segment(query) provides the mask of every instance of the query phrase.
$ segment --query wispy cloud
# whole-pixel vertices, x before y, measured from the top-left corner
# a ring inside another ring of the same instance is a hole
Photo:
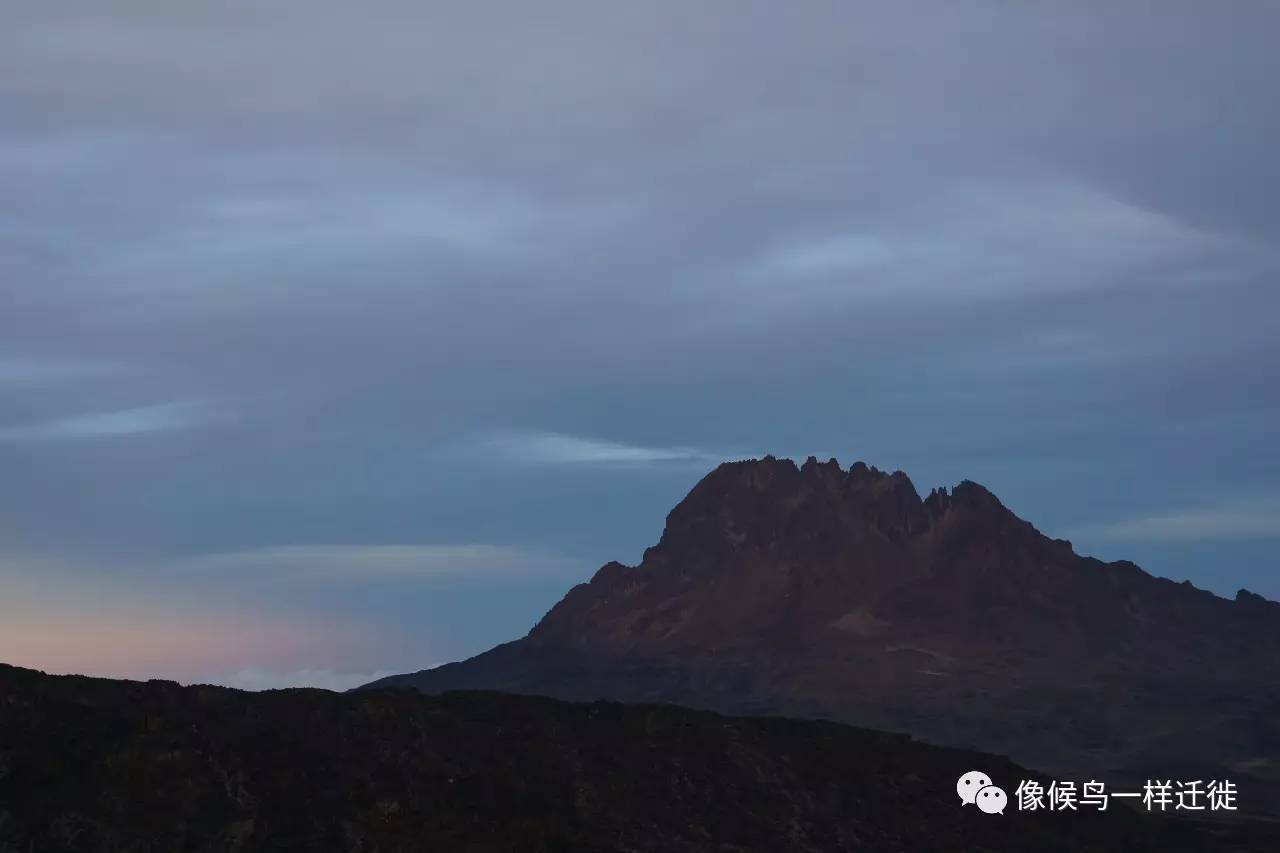
[[[539,464],[619,465],[676,462],[714,463],[731,457],[694,447],[669,447],[637,445],[560,433],[532,431],[508,431],[486,435],[478,440],[477,444],[509,461]]]
[[[1071,535],[1073,539],[1100,541],[1142,541],[1163,542],[1260,539],[1280,538],[1280,499],[1262,499],[1257,501],[1230,503],[1218,506],[1166,512],[1130,519],[1080,528]]]
[[[877,237],[863,234],[850,234],[823,239],[819,239],[786,247],[767,257],[761,264],[761,273],[777,273],[800,276],[812,275],[841,274],[879,268],[895,260],[895,252],[886,242]]]
[[[188,428],[211,422],[217,418],[217,411],[207,403],[197,402],[176,402],[116,411],[86,414],[36,423],[0,428],[0,441],[72,441],[118,437]]]
[[[0,386],[6,387],[19,386],[45,386],[53,384],[101,377],[119,372],[119,365],[103,361],[59,360],[24,358],[0,358]]]
[[[462,190],[434,185],[414,190],[380,191],[365,188],[363,200],[348,194],[322,196],[314,194],[245,196],[210,199],[182,222],[174,223],[164,240],[150,239],[119,245],[97,260],[98,268],[135,282],[144,281],[150,290],[222,283],[229,277],[247,281],[269,261],[275,276],[283,269],[297,270],[347,259],[380,258],[399,252],[421,253],[424,249],[498,253],[523,248],[522,236],[534,227],[535,212],[527,203],[493,193],[484,205],[473,200],[482,191],[469,187]]]
[[[482,544],[447,545],[358,545],[313,544],[273,547],[206,555],[184,559],[172,565],[172,569],[180,573],[243,577],[275,581],[303,578],[314,579],[366,581],[379,579],[517,577],[567,576],[581,567],[567,559],[535,551]]]
[[[921,203],[890,214],[874,230],[809,236],[768,252],[748,268],[750,281],[769,283],[779,278],[812,287],[833,279],[838,285],[828,295],[848,293],[851,275],[860,289],[949,291],[959,274],[965,274],[965,293],[1070,290],[1115,284],[1129,274],[1174,262],[1204,278],[1230,274],[1229,260],[1254,249],[1220,236],[1195,229],[1159,211],[1138,206],[1092,187],[1070,182],[1045,182],[1013,185],[996,181],[960,183]],[[1171,283],[1178,280],[1166,272],[1159,280]]]

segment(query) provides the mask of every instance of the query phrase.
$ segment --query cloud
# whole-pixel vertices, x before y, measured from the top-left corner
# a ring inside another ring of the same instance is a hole
[[[217,413],[209,404],[201,402],[175,402],[131,409],[75,416],[33,424],[0,428],[0,441],[23,442],[57,442],[120,437],[190,428],[209,423],[216,419]]]
[[[449,545],[344,545],[323,544],[273,547],[185,558],[167,566],[170,573],[210,575],[227,580],[239,578],[276,582],[310,579],[342,581],[409,580],[417,578],[529,578],[566,576],[581,568],[576,562],[540,552],[481,544]]]
[[[478,445],[497,454],[505,460],[529,464],[608,465],[640,465],[673,462],[715,463],[731,457],[692,447],[660,447],[636,445],[553,432],[525,431],[510,431],[487,435],[478,440]]]
[[[793,290],[782,291],[790,301],[797,286],[815,287],[827,280],[827,302],[867,292],[918,291],[968,297],[976,294],[1046,292],[1116,286],[1136,272],[1160,273],[1157,280],[1167,285],[1199,280],[1230,281],[1243,256],[1266,257],[1262,249],[1193,228],[1161,212],[1145,208],[1078,181],[1060,178],[1014,183],[1006,180],[954,181],[923,200],[888,211],[864,230],[796,238],[765,256],[747,269],[749,281],[789,281]],[[1177,275],[1165,268],[1176,263]]]
[[[38,387],[86,379],[92,379],[119,373],[120,366],[109,362],[68,359],[0,358],[0,387]]]
[[[429,256],[451,260],[481,251],[492,257],[523,249],[540,212],[533,205],[492,187],[457,187],[441,179],[414,187],[367,187],[360,192],[319,189],[234,194],[204,200],[174,219],[163,235],[141,234],[132,240],[119,240],[93,261],[95,274],[112,276],[139,290],[160,291],[261,281],[266,266],[271,277],[326,270],[338,263],[384,266],[397,258]]]
[[[842,274],[884,267],[895,259],[895,252],[879,237],[861,234],[850,234],[804,242],[781,250],[767,258],[763,264],[763,271],[798,276],[833,274]]]
[[[0,348],[0,434],[0,539],[7,547],[88,555],[70,575],[115,576],[137,594],[185,555],[208,554],[205,573],[173,570],[175,587],[260,596],[264,606],[398,622],[421,641],[408,658],[443,660],[513,636],[562,592],[557,580],[519,581],[530,564],[485,553],[346,551],[356,543],[522,543],[596,564],[643,553],[669,510],[726,449],[866,458],[932,483],[978,478],[1032,517],[1073,519],[1109,483],[1099,520],[1141,518],[1175,498],[1280,484],[1273,437],[1279,413],[1280,111],[1275,110],[1275,4],[1166,0],[1155,20],[1146,1],[1112,0],[1099,15],[1023,4],[945,1],[775,4],[754,0],[419,4],[284,0],[168,3],[63,0],[7,5],[0,44]],[[342,657],[274,660],[230,652],[184,674],[373,670],[407,657]],[[211,408],[127,407],[179,400],[237,401],[237,429],[198,429]],[[128,366],[112,376],[74,374],[102,362]],[[1242,561],[1204,566],[1230,584]],[[1272,563],[1265,540],[1254,539],[1256,565]],[[494,583],[460,583],[459,566]]]
[[[305,669],[283,672],[265,670],[258,668],[247,668],[207,678],[193,679],[187,683],[220,685],[242,690],[255,691],[294,688],[315,688],[342,692],[396,673],[388,670],[376,670],[368,672],[339,672],[328,669]]]
[[[1180,542],[1226,540],[1270,539],[1280,538],[1280,499],[1263,499],[1256,501],[1228,503],[1220,506],[1167,512],[1110,523],[1084,527],[1077,530],[1070,538],[1108,542]]]

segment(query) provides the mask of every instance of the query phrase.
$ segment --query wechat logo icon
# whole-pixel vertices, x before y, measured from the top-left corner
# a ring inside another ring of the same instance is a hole
[[[1007,795],[1004,790],[993,784],[989,776],[981,771],[972,770],[965,773],[957,780],[956,787],[962,806],[973,804],[982,812],[988,814],[1002,814],[1007,803]]]

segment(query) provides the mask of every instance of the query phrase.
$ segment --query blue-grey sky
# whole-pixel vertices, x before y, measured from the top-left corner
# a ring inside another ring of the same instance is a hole
[[[665,514],[718,460],[752,455],[825,456],[907,470],[920,490],[975,478],[1042,529],[1102,558],[1132,558],[1151,571],[1230,595],[1241,586],[1280,599],[1280,455],[1280,164],[1280,6],[1267,0],[822,2],[436,2],[21,0],[4,5],[0,53],[0,660],[52,670],[219,681],[253,687],[300,683],[335,686],[462,657],[522,634],[564,591],[610,558],[632,563],[658,537]]]

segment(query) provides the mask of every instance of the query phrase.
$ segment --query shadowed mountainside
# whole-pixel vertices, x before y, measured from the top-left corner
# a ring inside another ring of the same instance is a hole
[[[312,689],[249,694],[224,688],[56,676],[0,665],[0,852],[125,853],[199,851],[467,851],[471,853],[561,851],[760,851],[948,851],[1108,851],[1178,853],[1275,849],[1279,837],[1258,835],[1268,827],[1195,824],[1113,808],[1105,812],[984,814],[958,803],[954,780],[977,767],[1011,788],[1031,775],[1002,758],[923,745],[902,736],[813,721],[726,717],[674,707],[568,704],[549,699],[486,693],[455,693],[433,698],[402,690],[336,694]]]
[[[992,750],[1061,777],[1142,783],[1147,778],[1228,778],[1238,782],[1246,809],[1280,815],[1280,605],[1243,590],[1232,600],[1150,575],[1128,562],[1107,563],[1077,555],[1067,541],[1046,537],[972,481],[920,498],[906,474],[809,459],[803,466],[770,457],[722,465],[703,479],[669,515],[661,539],[635,568],[609,562],[587,583],[575,587],[523,638],[466,661],[378,682],[432,692],[460,688],[535,693],[580,700],[665,701],[735,713],[777,713],[907,732],[932,742]]]

